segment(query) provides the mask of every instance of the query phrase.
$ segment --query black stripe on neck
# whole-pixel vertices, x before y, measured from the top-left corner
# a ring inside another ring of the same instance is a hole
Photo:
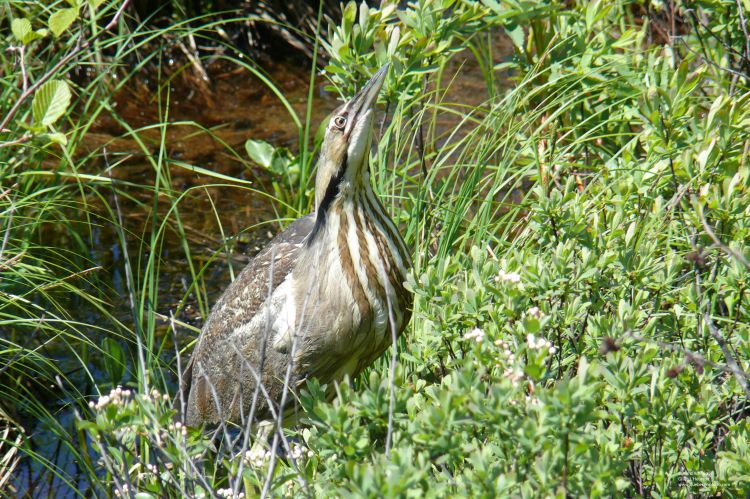
[[[339,193],[341,183],[344,177],[346,171],[348,159],[348,151],[345,151],[342,163],[337,172],[330,180],[320,204],[317,209],[315,224],[308,239],[308,245],[312,242],[320,231],[321,231],[327,220],[327,213],[334,200]]]

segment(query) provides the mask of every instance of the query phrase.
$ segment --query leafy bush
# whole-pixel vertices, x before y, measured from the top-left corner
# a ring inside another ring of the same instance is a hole
[[[179,314],[159,302],[158,286],[164,225],[176,228],[192,272],[189,292],[206,298],[202,278],[208,264],[193,261],[179,217],[180,197],[165,183],[148,191],[169,198],[170,214],[155,213],[147,247],[154,249],[145,265],[129,267],[132,325],[109,317],[113,330],[95,329],[94,341],[85,320],[69,310],[45,286],[57,286],[97,308],[112,293],[105,278],[80,286],[69,283],[65,269],[86,269],[87,242],[67,222],[64,207],[83,192],[101,196],[110,189],[110,169],[85,175],[76,170],[72,145],[87,139],[75,126],[84,117],[26,103],[23,112],[49,128],[18,132],[0,147],[10,166],[1,167],[0,211],[9,243],[0,260],[13,274],[0,282],[0,309],[4,326],[72,344],[82,367],[97,361],[110,376],[106,383],[89,374],[91,389],[74,390],[69,403],[77,408],[81,460],[93,488],[137,497],[277,495],[438,496],[744,496],[750,488],[750,429],[747,418],[750,318],[747,301],[750,242],[750,54],[746,7],[740,17],[734,2],[660,3],[418,0],[401,9],[392,1],[375,8],[350,3],[320,42],[330,57],[325,68],[331,87],[348,96],[384,61],[394,62],[384,95],[387,118],[373,160],[373,180],[414,250],[415,266],[407,284],[415,295],[414,316],[392,366],[385,358],[357,380],[339,385],[333,402],[313,380],[299,397],[305,409],[304,425],[276,431],[270,451],[250,435],[221,427],[218,441],[173,422],[175,408],[165,395],[177,366],[163,352],[172,346],[156,330],[166,324],[176,337],[188,331]],[[275,175],[274,193],[284,207],[307,208],[315,145],[308,116],[299,121],[299,154],[251,139],[246,153]],[[4,335],[13,382],[2,390],[2,403],[21,401],[26,413],[54,420],[54,414],[38,409],[40,394],[21,383],[23,370],[34,369],[48,383],[57,373],[52,358]],[[487,94],[471,105],[451,100],[459,64],[469,53],[481,71]],[[76,246],[69,253],[39,244],[41,223],[68,229]],[[62,151],[57,175],[75,180],[78,193],[58,180],[43,185],[41,162],[53,154],[49,141]],[[128,247],[117,207],[109,204],[110,214],[95,222],[114,226],[123,249]],[[38,102],[64,102],[64,92],[58,84],[33,98]],[[499,61],[495,48],[503,31],[514,55]],[[156,179],[179,165],[155,159]],[[21,162],[39,167],[33,176],[21,174]],[[13,20],[14,32],[34,37],[28,29]],[[18,96],[18,88],[8,83],[5,95]],[[70,393],[77,379],[59,381]],[[166,152],[163,137],[157,155]]]

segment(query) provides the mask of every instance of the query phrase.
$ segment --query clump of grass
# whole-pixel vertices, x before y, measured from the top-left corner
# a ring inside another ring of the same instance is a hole
[[[0,405],[21,408],[19,421],[42,420],[80,464],[86,486],[26,440],[12,440],[13,456],[25,455],[57,480],[50,483],[77,491],[160,496],[341,495],[467,495],[742,494],[748,485],[748,309],[747,305],[750,99],[746,23],[718,2],[705,10],[728,26],[721,42],[693,12],[674,5],[689,22],[681,27],[684,42],[656,44],[653,30],[668,28],[658,12],[646,23],[628,2],[529,5],[510,2],[448,3],[422,1],[400,10],[389,1],[376,10],[350,3],[320,43],[330,55],[326,71],[331,87],[349,95],[371,71],[390,60],[393,68],[385,90],[385,118],[372,167],[373,181],[413,248],[415,265],[408,283],[416,298],[412,323],[399,349],[351,385],[339,385],[334,402],[313,381],[299,399],[306,410],[304,426],[278,431],[288,444],[281,459],[251,447],[252,437],[240,434],[237,447],[213,445],[201,432],[176,425],[173,402],[162,395],[173,390],[182,339],[198,332],[183,316],[187,303],[195,304],[204,318],[211,304],[205,277],[215,260],[231,267],[231,236],[216,215],[221,242],[209,257],[199,259],[189,240],[183,204],[205,187],[176,190],[172,178],[177,169],[212,175],[217,185],[266,196],[234,178],[169,157],[168,129],[185,126],[212,133],[193,122],[172,122],[169,86],[158,80],[158,123],[135,128],[118,116],[111,95],[138,74],[134,70],[115,81],[101,76],[75,89],[77,112],[65,112],[45,128],[28,131],[17,125],[0,146],[0,231],[0,319],[4,381]],[[287,153],[252,141],[249,158],[273,170],[279,214],[288,219],[308,209],[315,145],[309,103],[303,120],[285,100],[299,135],[298,151]],[[72,45],[78,34],[97,39],[48,78],[57,80],[86,60],[120,63],[138,55],[144,64],[157,56],[140,50],[158,40],[198,33],[193,22],[166,29],[94,33],[84,24],[68,27]],[[81,159],[76,154],[96,116],[110,112],[150,166],[148,180],[140,183],[122,176],[129,158],[97,149]],[[469,47],[487,90],[473,105],[452,101],[450,89],[461,84],[459,61]],[[123,283],[102,272],[95,235],[103,226],[114,235]],[[176,306],[163,296],[164,264],[176,254],[184,261],[185,283]],[[25,48],[32,80],[65,56],[34,40]],[[498,61],[495,41],[501,28],[509,38],[513,55]],[[119,3],[78,11],[95,21],[113,15]],[[140,226],[128,224],[128,207],[136,205],[149,213]],[[58,422],[57,415],[72,407],[78,423],[75,429]],[[19,96],[18,84],[6,84],[2,96],[7,102]],[[35,124],[29,103],[19,107],[18,118]],[[227,153],[246,162],[246,152],[224,145]],[[232,58],[232,62],[262,77],[256,67]],[[509,74],[515,84],[506,90],[498,81]],[[126,315],[115,313],[113,302],[125,303]]]
[[[204,315],[208,311],[204,274],[223,248],[216,248],[207,259],[194,261],[179,209],[191,193],[211,188],[210,184],[177,193],[170,176],[175,169],[198,172],[227,188],[246,188],[251,183],[167,158],[167,127],[190,127],[215,138],[213,131],[192,122],[169,122],[168,88],[160,87],[158,95],[165,95],[160,123],[134,129],[116,113],[116,96],[134,79],[159,68],[158,51],[151,48],[219,25],[215,20],[203,25],[200,18],[181,22],[157,31],[128,19],[127,2],[94,3],[72,7],[58,3],[6,10],[12,30],[2,32],[15,51],[2,53],[5,78],[2,100],[14,103],[13,113],[0,116],[4,123],[0,145],[0,403],[34,437],[7,441],[9,456],[24,459],[13,471],[13,484],[18,494],[87,494],[107,488],[91,450],[90,436],[75,424],[92,413],[88,402],[122,383],[148,394],[155,385],[164,391],[174,388],[174,366],[170,365],[171,335],[162,334],[171,311],[160,307],[160,281],[169,239],[176,236],[191,280],[172,311],[182,332],[196,329],[178,318],[185,306],[195,304]],[[109,142],[91,150],[88,133],[103,114],[120,124],[153,169],[145,183],[121,178],[130,156],[113,152]],[[146,225],[134,233],[127,208],[151,211]],[[158,145],[154,153],[150,132],[158,131]],[[90,72],[81,79],[80,72],[90,67],[110,70]],[[73,16],[67,26],[57,25],[62,16]],[[230,155],[241,157],[231,146],[223,145]],[[240,22],[229,17],[224,23]]]
[[[20,460],[19,449],[23,443],[24,437],[22,429],[3,411],[0,411],[0,489],[5,490],[11,490],[11,482],[18,464]]]

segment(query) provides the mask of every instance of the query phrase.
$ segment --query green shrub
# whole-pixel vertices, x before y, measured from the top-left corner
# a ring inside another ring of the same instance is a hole
[[[185,196],[172,191],[171,169],[201,167],[168,161],[163,131],[156,153],[146,153],[154,168],[153,217],[143,229],[146,260],[129,266],[130,323],[106,314],[108,325],[90,324],[63,303],[69,294],[105,312],[114,295],[106,276],[84,274],[87,282],[70,282],[89,267],[87,229],[99,223],[114,228],[121,248],[128,249],[115,195],[101,218],[92,213],[71,222],[68,207],[126,192],[109,175],[118,165],[84,174],[76,168],[75,147],[86,140],[86,121],[104,109],[77,100],[82,88],[67,95],[57,82],[19,109],[20,123],[0,146],[0,225],[7,240],[0,251],[0,264],[12,269],[0,282],[0,325],[11,333],[0,338],[0,357],[9,364],[0,403],[21,406],[23,414],[55,422],[38,391],[23,384],[25,371],[38,373],[43,384],[61,384],[78,414],[76,449],[92,489],[144,497],[296,495],[417,496],[745,496],[750,487],[750,452],[747,414],[750,319],[747,294],[750,253],[750,60],[746,6],[742,20],[735,2],[661,3],[419,0],[399,10],[393,1],[376,8],[348,3],[341,19],[319,42],[329,55],[325,69],[331,88],[349,96],[373,70],[389,60],[393,64],[383,97],[387,116],[373,161],[373,182],[414,250],[415,265],[407,285],[415,294],[414,316],[397,354],[395,371],[386,357],[358,379],[336,386],[337,398],[327,402],[324,388],[312,381],[301,395],[303,424],[276,433],[278,455],[254,444],[254,436],[221,428],[223,442],[173,423],[174,403],[165,396],[177,366],[170,355],[171,338],[188,332],[176,311],[159,301],[159,276],[165,232],[177,235],[190,269],[188,288],[208,311],[203,275],[209,264],[193,258],[178,210]],[[300,133],[299,152],[249,140],[246,153],[274,175],[273,193],[290,216],[308,207],[315,146],[308,107],[306,121],[293,116]],[[486,85],[479,105],[453,101],[450,93],[463,56],[474,58]],[[53,381],[63,372],[47,352],[27,349],[17,337],[23,332],[66,344],[81,372]],[[66,235],[70,250],[43,244],[39,233],[44,224]],[[96,39],[114,52],[140,35]],[[29,15],[32,32],[13,20],[14,31],[33,38],[42,25]],[[495,45],[506,35],[514,54],[499,61]],[[112,89],[99,79],[87,89],[111,98]],[[17,98],[17,82],[6,79],[3,98]],[[54,180],[40,165],[51,157],[58,161]],[[64,107],[68,99],[89,111],[73,114]],[[170,206],[166,215],[155,208],[160,197]],[[35,54],[34,72],[48,66]],[[55,431],[63,438],[71,431],[58,424]],[[107,380],[89,371],[94,362]],[[62,71],[49,81],[67,81]],[[44,466],[64,476],[52,462]]]

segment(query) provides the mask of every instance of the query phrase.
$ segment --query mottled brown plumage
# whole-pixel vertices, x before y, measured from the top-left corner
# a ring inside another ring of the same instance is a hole
[[[312,230],[315,220],[314,215],[310,214],[295,221],[255,256],[219,298],[203,328],[199,341],[183,378],[184,382],[183,391],[188,397],[187,422],[194,425],[204,422],[218,422],[221,417],[229,421],[241,421],[240,409],[244,404],[234,404],[231,411],[221,414],[218,407],[230,407],[231,399],[228,395],[235,393],[232,386],[238,382],[255,387],[255,379],[245,363],[258,367],[265,351],[265,362],[271,368],[263,370],[267,373],[279,368],[286,368],[288,357],[261,344],[257,350],[251,350],[244,359],[239,356],[236,348],[231,345],[227,332],[235,330],[252,319],[257,313],[260,307],[292,270],[305,240]],[[271,400],[279,400],[284,383],[266,375],[264,383]],[[256,402],[256,415],[261,418],[269,417],[267,399],[263,393],[259,393]],[[209,368],[217,362],[220,357],[227,366],[245,368],[238,380],[237,369],[217,370]],[[212,371],[215,390],[211,390],[201,372],[207,370]],[[193,380],[197,380],[197,386],[191,387]],[[196,365],[201,366],[196,373]]]
[[[296,389],[308,378],[316,378],[323,384],[359,374],[391,345],[393,332],[400,334],[409,322],[412,297],[404,286],[405,274],[411,262],[404,242],[370,187],[368,161],[372,129],[372,108],[385,76],[384,67],[358,95],[336,111],[328,126],[318,165],[315,212],[294,222],[254,258],[216,303],[203,329],[184,378],[187,397],[186,422],[191,425],[268,419],[278,412],[283,401],[287,403],[283,410],[288,411]]]

